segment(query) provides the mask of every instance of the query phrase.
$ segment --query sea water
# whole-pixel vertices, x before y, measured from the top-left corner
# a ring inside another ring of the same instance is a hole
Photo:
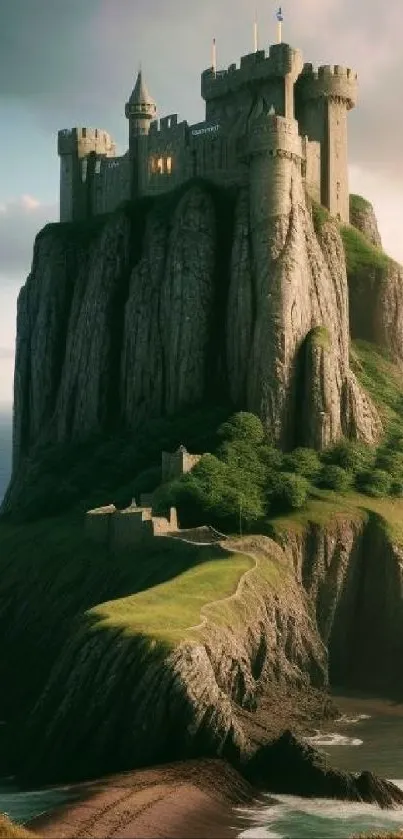
[[[345,839],[367,833],[403,830],[403,808],[385,811],[374,805],[315,798],[310,799],[287,795],[267,796],[267,805],[263,802],[255,807],[239,811],[245,826],[239,836],[243,839],[319,839]],[[376,713],[367,713],[357,701],[355,710],[344,713],[334,725],[334,731],[323,733],[319,731],[307,741],[326,753],[330,765],[356,773],[366,769],[392,780],[403,790],[403,715],[380,705]]]

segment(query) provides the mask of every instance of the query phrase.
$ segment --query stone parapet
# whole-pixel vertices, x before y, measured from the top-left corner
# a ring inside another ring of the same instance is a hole
[[[217,99],[227,96],[250,82],[259,82],[274,78],[284,77],[291,74],[295,81],[303,67],[302,53],[298,50],[293,48],[286,44],[271,45],[268,56],[263,50],[242,57],[239,69],[235,64],[230,65],[228,69],[219,71],[215,73],[212,68],[204,71],[201,78],[201,89],[202,97],[206,100]]]
[[[357,73],[351,69],[338,65],[324,65],[316,69],[310,64],[304,64],[303,70],[297,81],[297,94],[300,101],[307,101],[323,97],[339,99],[345,102],[349,110],[353,108],[357,104],[358,92],[358,86]]]
[[[70,129],[64,129],[58,132],[58,152],[59,156],[66,155],[75,155],[80,158],[84,157],[91,153],[102,156],[113,157],[116,155],[116,146],[112,138],[109,133],[102,129],[81,127],[77,127]]]

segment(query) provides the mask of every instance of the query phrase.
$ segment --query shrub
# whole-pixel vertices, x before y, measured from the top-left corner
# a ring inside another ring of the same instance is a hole
[[[375,468],[384,471],[397,478],[401,475],[403,475],[403,452],[383,451],[377,454]]]
[[[391,487],[390,490],[390,494],[397,497],[403,497],[403,478],[399,479],[397,479],[392,481]]]
[[[365,471],[356,476],[356,486],[363,492],[373,497],[381,497],[389,494],[392,486],[392,477],[386,472],[379,469]]]
[[[333,446],[324,451],[322,455],[322,460],[325,464],[334,465],[353,473],[364,470],[374,463],[375,451],[364,444],[347,440],[341,440]]]
[[[318,486],[339,492],[345,492],[351,485],[351,474],[340,466],[333,464],[329,464],[323,466],[316,482]]]
[[[264,440],[264,429],[261,421],[255,414],[244,412],[238,412],[220,426],[217,433],[219,438],[225,441],[241,440],[256,446],[262,444]]]
[[[281,472],[277,474],[272,475],[268,491],[268,497],[270,505],[274,512],[286,512],[302,508],[306,503],[310,486],[306,478],[292,473]]]
[[[294,472],[311,480],[315,479],[321,470],[321,463],[318,453],[312,449],[300,447],[284,457],[284,468],[289,472]]]
[[[259,484],[263,484],[267,472],[267,468],[260,458],[260,449],[247,441],[236,439],[230,442],[225,442],[218,450],[218,457],[233,470],[240,471],[245,474],[245,481],[249,482],[251,480]]]
[[[283,453],[278,449],[273,446],[269,445],[263,445],[259,447],[259,458],[269,472],[273,471],[280,471],[283,465],[284,457]]]

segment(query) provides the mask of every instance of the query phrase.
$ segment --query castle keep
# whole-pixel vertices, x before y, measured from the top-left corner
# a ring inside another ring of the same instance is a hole
[[[175,114],[156,120],[157,106],[148,92],[141,71],[125,108],[129,126],[129,149],[123,156],[117,158],[115,145],[109,134],[100,129],[78,128],[60,131],[58,135],[58,150],[61,160],[60,196],[60,221],[80,220],[115,209],[122,201],[166,192],[194,177],[202,177],[220,185],[255,183],[260,194],[264,184],[268,212],[274,215],[287,211],[287,168],[296,163],[301,170],[308,194],[344,222],[349,222],[348,156],[347,112],[355,106],[357,97],[357,74],[339,65],[315,68],[310,64],[304,64],[301,53],[283,42],[270,46],[269,53],[259,49],[241,58],[239,67],[234,64],[218,72],[214,66],[204,71],[201,78],[201,93],[205,103],[205,121],[191,126]]]

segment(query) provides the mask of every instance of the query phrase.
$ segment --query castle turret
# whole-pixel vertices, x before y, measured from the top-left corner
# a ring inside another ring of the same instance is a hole
[[[310,140],[319,141],[321,146],[321,203],[328,208],[331,213],[345,223],[349,221],[348,151],[347,113],[357,104],[357,74],[351,70],[337,65],[320,67],[316,72],[310,63],[305,65],[296,85],[296,115],[300,125],[301,134],[308,136]]]
[[[262,49],[242,57],[239,69],[233,64],[228,69],[216,72],[211,68],[203,72],[201,82],[201,92],[206,104],[206,121],[225,120],[229,111],[233,115],[249,110],[256,92],[265,96],[268,103],[274,105],[277,114],[290,119],[294,119],[294,84],[302,70],[303,64],[301,52],[283,43],[271,45],[268,56]]]
[[[140,69],[134,89],[125,107],[125,114],[129,122],[129,154],[132,161],[132,199],[137,198],[143,191],[147,177],[148,137],[151,121],[155,119],[157,111],[156,104],[149,93]]]
[[[65,129],[58,132],[58,152],[61,161],[60,178],[60,222],[85,219],[92,215],[92,183],[97,159],[103,157],[115,157],[116,147],[111,137],[106,131],[82,127],[69,129]]]

